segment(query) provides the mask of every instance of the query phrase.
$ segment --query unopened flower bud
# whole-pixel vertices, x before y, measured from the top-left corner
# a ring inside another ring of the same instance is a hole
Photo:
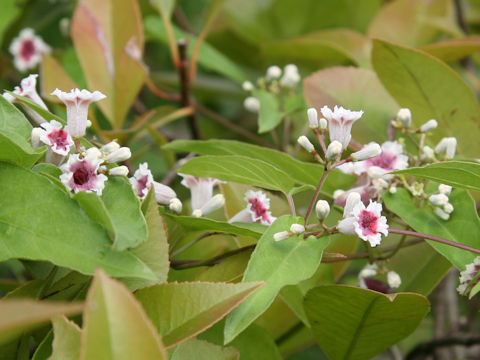
[[[392,288],[398,288],[401,284],[401,279],[399,275],[399,274],[394,271],[389,271],[387,275],[387,279],[388,285]]]
[[[433,160],[435,157],[434,151],[431,147],[427,146],[424,146],[422,149],[422,153],[421,158],[424,160]]]
[[[444,210],[438,207],[436,208],[435,208],[434,212],[437,216],[446,221],[447,220],[450,218],[450,215],[444,211]]]
[[[242,85],[243,90],[248,91],[252,91],[254,89],[254,85],[249,81],[244,81]]]
[[[351,154],[351,157],[353,161],[361,161],[369,159],[377,156],[381,154],[382,152],[380,145],[374,142],[371,142],[365,146],[360,150]]]
[[[446,137],[448,138],[443,138],[437,145],[435,149],[436,154],[437,153],[441,153],[445,152],[445,157],[448,159],[452,159],[455,155],[457,143],[457,141],[455,137]]]
[[[368,168],[367,173],[370,178],[374,179],[378,179],[385,175],[385,170],[377,166],[372,166]]]
[[[108,154],[113,152],[119,149],[120,149],[120,145],[115,141],[112,141],[102,146],[101,149],[104,152]]]
[[[178,198],[174,198],[170,200],[169,205],[169,209],[173,211],[178,214],[179,213],[181,213],[182,209],[182,203]]]
[[[87,119],[86,123],[86,127],[89,128],[93,125],[92,124],[91,120],[89,120]]]
[[[275,65],[267,68],[266,75],[266,77],[267,81],[279,78],[281,76],[282,72],[281,68]]]
[[[420,131],[424,133],[432,130],[436,129],[438,125],[438,123],[436,120],[432,119],[431,119],[425,123],[420,127]]]
[[[397,187],[395,186],[391,186],[389,189],[389,193],[392,194],[398,193],[397,192]]]
[[[326,156],[327,159],[329,160],[333,160],[337,158],[342,152],[343,148],[342,144],[338,141],[337,140],[333,140],[329,145],[327,149]]]
[[[110,169],[109,171],[109,175],[118,176],[127,176],[129,172],[129,170],[126,166],[122,165],[123,166],[118,166]]]
[[[319,220],[323,220],[329,215],[330,211],[330,206],[328,202],[324,200],[318,200],[315,207],[316,215]]]
[[[454,210],[454,206],[450,203],[448,203],[443,206],[443,210],[448,214],[451,214]]]
[[[315,129],[319,127],[318,114],[316,109],[314,108],[309,108],[307,111],[308,121],[309,119],[309,124],[310,128]]]
[[[443,194],[448,195],[446,196],[450,195],[450,194],[452,190],[452,186],[447,185],[443,184],[440,184],[438,187],[438,191]]]
[[[397,118],[405,129],[410,127],[412,122],[412,118],[411,111],[407,108],[403,108],[399,110],[397,114]]]
[[[333,199],[336,200],[345,193],[345,191],[340,189],[338,189],[333,192]]]
[[[296,224],[292,224],[290,228],[290,232],[297,235],[301,234],[305,232],[305,227],[303,225],[294,223]]]
[[[90,161],[96,161],[102,157],[102,154],[100,150],[96,147],[90,147],[92,148],[88,148],[84,153],[84,157],[88,159]]]
[[[124,161],[130,158],[131,156],[131,152],[130,148],[126,147],[122,147],[108,154],[105,158],[106,162],[109,163],[115,163]]]
[[[201,216],[206,215],[224,206],[225,202],[225,198],[222,194],[218,194],[214,196],[209,200],[200,208],[201,214]]]
[[[328,126],[328,121],[324,118],[323,117],[319,119],[319,126],[321,130],[326,130]]]
[[[38,148],[43,145],[43,144],[40,139],[40,138],[45,132],[44,130],[38,127],[34,127],[32,128],[31,137],[31,145],[34,150]]]
[[[314,146],[309,140],[306,136],[300,136],[297,140],[297,141],[306,151],[310,153],[314,151],[315,150]]]
[[[443,194],[434,194],[429,197],[430,204],[431,203],[436,206],[443,206],[448,203],[449,199],[447,195]]]
[[[351,216],[353,209],[361,200],[361,195],[357,192],[350,192],[346,200],[346,204],[345,204],[343,216],[347,217]]]
[[[256,97],[250,96],[245,99],[243,104],[246,110],[247,110],[254,113],[258,113],[260,109],[260,102]]]
[[[198,218],[203,216],[203,214],[201,210],[202,209],[197,209],[193,211],[192,214],[193,217],[197,217]]]
[[[283,231],[275,233],[273,237],[274,237],[274,241],[278,242],[286,239],[289,237],[290,237],[290,233],[287,231]]]

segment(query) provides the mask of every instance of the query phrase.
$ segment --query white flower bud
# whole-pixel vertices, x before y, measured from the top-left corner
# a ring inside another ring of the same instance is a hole
[[[433,160],[435,157],[434,151],[431,147],[427,146],[424,146],[422,150],[422,153],[421,158],[424,160]]]
[[[305,227],[303,225],[294,223],[296,224],[292,224],[290,228],[290,232],[297,235],[301,234],[305,232]]]
[[[346,200],[346,204],[345,204],[343,216],[346,218],[346,217],[350,217],[354,207],[361,201],[361,197],[360,193],[356,192],[350,192]]]
[[[222,194],[218,194],[214,196],[209,200],[200,208],[201,214],[201,216],[206,215],[214,211],[223,207],[225,203],[225,199],[223,195]]]
[[[369,159],[377,156],[381,154],[382,152],[380,145],[374,142],[371,142],[365,146],[360,150],[356,152],[351,154],[351,157],[353,161],[361,161]]]
[[[436,129],[438,125],[438,123],[435,119],[431,119],[425,123],[420,127],[420,131],[424,133],[432,130]]]
[[[284,68],[284,72],[287,73],[298,73],[298,67],[294,64],[287,64]]]
[[[391,186],[389,189],[389,193],[392,194],[398,193],[397,192],[397,187],[395,186]]]
[[[323,220],[329,215],[330,211],[330,206],[328,202],[324,200],[318,200],[315,207],[316,215],[319,220]]]
[[[389,271],[387,275],[387,279],[388,285],[392,288],[398,288],[401,284],[401,279],[399,275],[399,274],[394,271]]]
[[[300,74],[297,72],[287,72],[285,71],[280,81],[281,85],[282,85],[288,88],[295,88],[298,83],[300,82],[301,78]]]
[[[454,210],[454,206],[450,203],[448,203],[443,206],[443,210],[448,214],[451,214]]]
[[[198,218],[203,216],[203,214],[201,210],[202,209],[197,209],[193,211],[192,214],[193,217],[197,217]]]
[[[443,184],[440,184],[438,187],[438,191],[443,194],[448,195],[446,196],[450,195],[450,194],[452,190],[452,186],[447,185]]]
[[[345,191],[340,189],[338,189],[333,192],[333,199],[336,200],[345,193]]]
[[[101,147],[101,151],[102,151],[108,154],[113,152],[121,148],[120,147],[120,146],[116,141],[112,141],[106,144]]]
[[[242,85],[243,90],[248,91],[252,91],[254,89],[254,85],[249,81],[244,81]]]
[[[342,144],[339,141],[335,140],[334,141],[330,143],[327,149],[326,156],[327,159],[329,160],[333,160],[337,158],[342,152],[343,148]]]
[[[274,237],[274,241],[276,241],[276,242],[284,240],[290,237],[290,233],[286,231],[283,231],[275,233],[273,237]]]
[[[90,161],[96,161],[102,157],[102,154],[100,150],[96,147],[92,147],[90,148],[89,148],[85,151],[84,156],[86,158]]]
[[[412,121],[412,117],[410,109],[406,108],[403,108],[399,110],[397,114],[397,118],[400,122],[404,128],[409,128],[411,125]]]
[[[109,175],[118,176],[128,176],[129,171],[128,167],[121,165],[123,166],[118,166],[110,169],[109,171]]]
[[[437,145],[435,149],[435,153],[440,153],[445,152],[446,155],[445,155],[447,159],[452,159],[455,155],[457,143],[457,141],[455,137],[449,137],[445,138],[442,138],[440,142]]]
[[[279,78],[281,76],[282,72],[281,68],[275,65],[267,68],[266,75],[266,77],[267,81]]]
[[[359,274],[358,277],[362,279],[371,277],[376,276],[377,272],[375,269],[369,268],[364,268],[366,269],[362,269]]]
[[[131,153],[130,148],[126,147],[122,147],[108,154],[105,158],[105,159],[107,163],[115,163],[124,161],[130,158],[131,157]]]
[[[447,195],[443,194],[434,194],[429,197],[430,204],[431,203],[436,206],[443,206],[448,203],[449,199]]]
[[[370,166],[372,167],[368,168],[367,173],[368,176],[373,179],[380,179],[384,174],[385,176],[385,170],[377,166]]]
[[[451,216],[442,209],[437,207],[438,208],[435,208],[434,212],[437,216],[446,221],[446,219],[447,221],[450,217]]]
[[[93,125],[92,124],[91,120],[89,120],[87,119],[86,123],[86,127],[89,128]]]
[[[37,127],[33,127],[32,129],[31,136],[31,145],[34,150],[38,148],[43,145],[43,144],[40,139],[40,138],[45,132],[46,131],[41,128]]]
[[[247,110],[254,113],[258,113],[260,109],[260,102],[256,97],[250,96],[245,99],[243,104],[246,110]]]
[[[179,213],[181,213],[182,209],[182,203],[178,198],[174,198],[170,200],[169,205],[169,209],[173,211],[178,214]]]
[[[310,153],[314,151],[315,150],[314,146],[309,140],[306,136],[300,136],[297,140],[297,141],[306,151]]]
[[[323,117],[319,119],[319,126],[321,130],[326,130],[328,126],[328,121],[324,118]]]
[[[309,108],[307,111],[308,121],[309,119],[309,127],[313,129],[318,128],[319,125],[318,116],[317,110],[314,108]]]
[[[382,190],[387,188],[389,184],[385,180],[381,178],[377,178],[372,180],[372,184],[375,190],[378,192],[382,191]]]

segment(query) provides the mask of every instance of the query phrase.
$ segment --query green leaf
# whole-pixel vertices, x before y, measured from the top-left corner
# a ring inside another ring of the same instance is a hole
[[[42,97],[47,101],[64,104],[57,96],[50,94],[57,88],[62,89],[65,91],[79,87],[66,71],[62,67],[60,63],[55,58],[48,54],[43,54],[40,71]],[[54,117],[47,119],[48,122]]]
[[[204,156],[191,159],[180,168],[177,172],[193,175],[200,177],[211,177],[227,181],[232,181],[244,184],[257,186],[268,189],[282,191],[286,193],[294,186],[294,180],[284,172],[264,161],[236,155],[230,155],[228,156]]]
[[[48,360],[79,360],[81,344],[81,330],[78,325],[64,317],[53,318],[52,322],[54,335],[54,339],[52,345],[52,354]]]
[[[279,102],[277,96],[265,90],[257,89],[252,90],[252,95],[258,99],[260,103],[260,107],[258,119],[258,133],[264,133],[272,130],[279,125],[283,118],[284,114],[280,111],[279,106]]]
[[[37,113],[47,121],[51,121],[53,119],[58,121],[65,126],[66,122],[63,118],[62,118],[54,114],[40,106],[36,103],[28,98],[10,91],[5,91],[14,97],[19,101],[36,112]]]
[[[402,107],[408,107],[412,112],[413,122],[417,127],[433,117],[440,125],[431,135],[434,142],[445,136],[454,136],[460,139],[458,149],[462,155],[477,156],[480,151],[480,142],[477,141],[478,127],[480,120],[480,110],[476,96],[470,87],[446,64],[430,55],[418,50],[411,49],[375,39],[372,55],[373,66],[384,86]],[[448,86],[439,86],[439,84],[448,84]]]
[[[140,201],[126,178],[119,176],[110,176],[101,197],[109,214],[116,236],[113,246],[114,250],[122,251],[129,248],[133,248],[147,241],[147,225],[144,217],[141,211],[140,205]]]
[[[416,167],[394,172],[397,174],[405,174],[417,177],[431,180],[458,188],[462,188],[470,190],[480,191],[480,164],[475,162],[459,161],[449,161],[447,162],[442,162],[429,164],[423,167]]]
[[[167,17],[171,17],[172,14],[176,4],[176,0],[152,0],[151,2],[152,6],[156,8],[159,12],[163,13]]]
[[[201,360],[236,360],[240,359],[240,353],[234,347],[228,347],[224,348],[220,346],[193,338],[177,346],[176,346],[169,360],[188,360],[192,359]]]
[[[443,238],[462,244],[476,248],[480,248],[480,242],[478,236],[480,233],[480,222],[476,211],[475,204],[468,192],[461,190],[454,190],[449,197],[450,203],[454,206],[455,210],[447,221],[440,219],[431,209],[427,204],[424,208],[419,208],[413,201],[405,189],[398,189],[397,194],[386,194],[384,200],[387,208],[399,216],[416,231]],[[426,240],[432,247],[445,257],[455,266],[462,271],[467,263],[471,263],[476,256],[474,253],[444,244],[438,243],[430,240]]]
[[[138,302],[124,285],[108,277],[100,268],[95,274],[94,280],[88,293],[86,310],[84,314],[84,325],[81,342],[82,344],[80,360],[120,360],[143,359],[168,359],[160,337]]]
[[[108,97],[98,103],[107,118],[115,129],[121,128],[130,107],[137,95],[144,81],[147,71],[141,59],[137,59],[126,50],[128,46],[134,48],[132,52],[137,52],[142,56],[144,44],[143,28],[139,6],[136,0],[105,0],[103,6],[98,6],[97,0],[85,0],[78,4],[74,12],[71,27],[71,34],[75,49],[90,89],[99,90]]]
[[[313,237],[304,240],[298,235],[276,243],[273,239],[275,233],[288,230],[293,223],[303,224],[303,219],[290,216],[282,216],[273,223],[259,240],[249,262],[242,281],[266,281],[267,285],[260,289],[228,315],[225,328],[225,344],[230,342],[257,318],[266,311],[281,289],[287,285],[293,285],[311,277],[315,272],[320,262],[324,248],[328,245],[328,238],[317,239]]]
[[[0,45],[2,45],[3,40],[5,32],[18,15],[21,13],[21,8],[16,0],[4,0],[2,3],[2,21],[0,24]]]
[[[11,164],[0,163],[0,197],[5,205],[0,209],[0,261],[17,258],[48,261],[58,265],[73,269],[85,274],[93,274],[96,267],[102,267],[113,276],[122,277],[137,277],[147,279],[155,279],[154,273],[131,253],[114,251],[110,247],[111,242],[106,231],[98,224],[91,220],[88,216],[68,194],[43,176]],[[25,207],[26,202],[29,206]]]
[[[386,295],[374,291],[353,287],[332,285],[318,287],[310,291],[307,295],[304,302],[306,312],[311,324],[314,335],[322,350],[332,359],[356,360],[369,359],[400,341],[415,330],[429,310],[429,302],[424,296],[411,293],[401,293]]]
[[[361,110],[365,112],[361,119],[356,122],[352,129],[352,135],[358,141],[365,142],[386,140],[387,128],[389,122],[397,113],[399,106],[382,85],[374,72],[370,70],[351,67],[334,67],[316,72],[304,79],[304,90],[306,102],[319,110],[326,104],[333,109],[333,105],[340,105],[353,110]]]
[[[192,152],[201,155],[238,155],[250,158],[264,161],[288,174],[295,174],[295,181],[300,184],[309,184],[316,187],[323,173],[323,167],[317,164],[304,162],[297,160],[285,153],[259,146],[231,140],[212,140],[200,141],[178,140],[170,143],[162,148],[178,152]]]
[[[208,328],[220,320],[234,308],[264,283],[263,282],[253,282],[236,284],[214,283],[204,283],[200,282],[192,283],[174,283],[162,284],[139,290],[135,295],[161,335],[166,346],[169,347],[185,341]],[[190,311],[177,311],[186,308]]]
[[[443,61],[448,63],[457,61],[475,53],[480,50],[480,36],[467,36],[457,39],[451,39],[425,45],[420,49],[430,54]]]
[[[83,304],[78,303],[52,302],[38,301],[23,299],[15,300],[4,300],[0,302],[0,313],[3,315],[0,318],[0,344],[3,344],[19,336],[23,333],[41,325],[47,322],[55,316],[64,315],[74,315],[82,312],[83,308]]]

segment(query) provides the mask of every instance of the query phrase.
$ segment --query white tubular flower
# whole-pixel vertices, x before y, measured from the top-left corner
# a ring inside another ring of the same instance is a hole
[[[291,236],[289,232],[287,231],[282,231],[274,234],[273,238],[275,239],[273,240],[277,242],[285,240]]]
[[[437,207],[434,209],[434,213],[440,218],[445,221],[449,220],[450,216],[450,215],[441,208]]]
[[[345,150],[350,142],[351,138],[351,130],[353,123],[359,119],[363,115],[363,111],[351,111],[343,108],[335,106],[333,112],[328,106],[324,106],[321,110],[322,114],[328,121],[329,130],[330,136],[330,141],[338,140],[341,144]]]
[[[398,111],[397,116],[397,118],[400,122],[404,128],[410,128],[412,121],[412,117],[410,109],[406,108],[402,108]]]
[[[452,190],[452,186],[447,185],[443,184],[441,184],[438,186],[438,190],[441,194],[450,195],[450,194]]]
[[[243,90],[248,91],[252,91],[254,89],[254,85],[249,81],[244,81],[242,84],[242,86]]]
[[[328,123],[326,119],[322,117],[322,118],[319,119],[319,126],[321,130],[326,130],[328,126]]]
[[[294,223],[296,224],[292,224],[290,228],[290,232],[296,235],[297,235],[301,234],[305,232],[305,227],[303,225]]]
[[[434,205],[437,206],[443,206],[447,204],[449,200],[448,196],[444,194],[440,193],[441,194],[434,194],[429,197],[429,202]]]
[[[109,175],[118,176],[128,176],[129,170],[126,166],[122,165],[123,166],[119,166],[109,169]]]
[[[153,184],[153,177],[151,172],[148,168],[148,164],[143,162],[135,172],[134,176],[129,179],[130,182],[137,195],[142,199],[146,197],[150,188]]]
[[[460,295],[467,295],[474,286],[478,283],[478,279],[474,281],[480,268],[480,257],[476,257],[472,263],[466,265],[466,269],[460,273],[460,284],[457,289]]]
[[[355,206],[360,202],[361,202],[361,197],[360,193],[356,192],[350,192],[347,197],[345,205],[343,214],[344,218],[346,218],[352,216],[352,213]]]
[[[435,154],[433,149],[432,148],[428,146],[424,146],[422,149],[421,159],[425,161],[430,161],[434,159],[435,158]]]
[[[260,109],[260,102],[257,97],[252,96],[250,96],[246,98],[243,103],[245,109],[253,113],[258,113]]]
[[[254,222],[263,224],[264,225],[269,225],[273,223],[276,219],[276,217],[272,216],[270,211],[268,211],[270,208],[270,200],[263,191],[258,191],[248,190],[245,194],[245,200],[247,203],[247,207],[239,212],[230,219],[228,223],[239,222],[246,222],[250,223]]]
[[[330,206],[328,202],[324,200],[318,200],[315,207],[316,215],[319,220],[323,220],[329,215],[330,211]]]
[[[380,179],[385,173],[385,171],[381,168],[377,166],[373,166],[369,168],[368,167],[367,174],[371,179]]]
[[[171,199],[169,203],[169,208],[172,212],[173,211],[178,214],[181,213],[183,207],[182,202],[177,198],[173,198],[175,199]]]
[[[307,152],[311,153],[314,151],[315,151],[314,145],[311,143],[307,137],[302,135],[297,140],[297,141]]]
[[[438,125],[438,123],[435,119],[431,119],[425,123],[420,127],[420,131],[423,133],[436,129]]]
[[[448,203],[443,206],[443,211],[444,209],[445,213],[450,214],[454,211],[454,206],[450,203]]]
[[[72,89],[69,93],[58,90],[60,89],[56,89],[50,94],[56,96],[66,105],[67,111],[67,126],[66,128],[72,137],[79,137],[85,135],[87,124],[88,108],[90,103],[104,99],[106,96],[98,91],[91,92],[87,90]]]
[[[191,195],[191,206],[193,211],[201,208],[212,198],[214,185],[215,186],[223,182],[219,180],[212,178],[201,178],[190,175],[180,174],[183,178],[181,184],[186,187],[190,189]]]
[[[341,189],[338,189],[334,191],[332,196],[334,200],[336,200],[340,197],[345,194],[345,191]]]
[[[351,154],[351,157],[353,161],[360,161],[365,160],[379,156],[382,152],[380,145],[374,142],[371,142],[365,146],[360,150]]]
[[[282,76],[282,72],[281,68],[275,65],[268,67],[266,73],[266,80],[268,81],[280,78],[281,74]]]
[[[389,271],[387,274],[387,279],[388,285],[392,288],[396,288],[400,287],[401,283],[401,278],[398,273],[397,273],[394,271]]]
[[[96,173],[102,160],[94,155],[95,154],[88,149],[84,158],[80,158],[79,154],[70,155],[68,161],[60,167],[63,173],[60,177],[61,182],[65,185],[67,189],[76,193],[80,191],[95,192],[99,197],[102,193],[107,179],[105,175]]]
[[[293,64],[289,64],[284,67],[284,73],[280,81],[281,84],[286,87],[290,88],[294,88],[298,84],[301,79],[297,66]]]
[[[34,150],[42,146],[43,145],[40,139],[41,137],[45,132],[46,131],[38,127],[34,127],[32,128],[31,137],[31,145],[33,150]]]
[[[49,146],[52,151],[62,156],[66,156],[69,152],[71,147],[74,143],[71,137],[67,131],[63,130],[62,124],[55,120],[50,121],[42,123],[40,126],[46,130],[40,135],[40,141]]]
[[[201,208],[197,209],[196,209],[192,212],[192,216],[197,217],[201,217],[210,213],[223,207],[225,203],[225,199],[223,195],[222,194],[218,194],[214,196],[204,204]]]
[[[124,161],[130,158],[131,156],[131,152],[130,148],[126,147],[122,147],[110,153],[105,157],[105,161],[108,163],[115,163]]]
[[[445,157],[448,159],[453,159],[455,155],[457,143],[457,141],[455,137],[445,137],[447,138],[442,138],[440,142],[436,145],[435,152],[439,154],[445,152]]]
[[[343,146],[342,145],[339,141],[335,140],[329,144],[329,145],[326,152],[326,158],[331,161],[336,159],[339,155],[340,156],[343,150]]]
[[[100,148],[100,150],[107,154],[109,154],[119,149],[120,149],[120,145],[115,141],[112,141],[104,145]]]
[[[157,203],[163,205],[170,205],[171,200],[177,198],[175,191],[168,186],[157,182],[153,180],[153,186],[155,194],[155,198]]]
[[[49,46],[43,41],[41,37],[35,35],[34,31],[30,28],[24,28],[12,42],[9,47],[9,51],[14,57],[14,65],[19,71],[23,72],[34,67],[41,62],[43,53],[49,53],[51,50]]]
[[[314,108],[309,108],[307,111],[307,115],[309,123],[309,127],[312,129],[315,129],[319,127],[319,123],[317,110]]]

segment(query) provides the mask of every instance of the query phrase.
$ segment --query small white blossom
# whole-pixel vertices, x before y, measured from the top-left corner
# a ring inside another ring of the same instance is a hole
[[[254,85],[249,81],[244,81],[242,85],[243,90],[248,91],[252,91],[254,89]]]
[[[400,287],[401,283],[401,278],[398,273],[397,273],[394,271],[389,271],[387,274],[387,279],[388,285],[392,288],[396,288]]]
[[[351,154],[351,157],[353,161],[361,161],[365,160],[379,156],[382,152],[380,145],[374,142],[371,142],[365,146],[360,150]]]
[[[143,162],[135,172],[133,176],[129,180],[138,197],[142,199],[146,197],[150,188],[153,184],[153,176],[151,172],[148,168],[148,164]]]
[[[445,221],[449,220],[450,216],[450,215],[441,208],[437,207],[434,209],[434,213],[440,218]]]
[[[126,166],[122,165],[123,166],[119,166],[109,169],[109,175],[118,176],[128,176],[129,170]]]
[[[353,123],[359,119],[363,115],[363,111],[351,111],[343,108],[335,106],[333,112],[328,106],[324,106],[321,110],[323,116],[328,120],[328,124],[330,136],[330,141],[338,140],[341,144],[345,150],[350,142],[351,138],[351,130]]]
[[[352,216],[352,212],[355,206],[361,201],[361,197],[360,193],[356,192],[350,192],[347,196],[343,214],[344,218]]]
[[[436,206],[443,206],[448,203],[449,199],[447,195],[441,193],[439,194],[434,194],[429,197],[429,202]]]
[[[326,158],[331,161],[336,159],[339,155],[340,156],[343,150],[342,144],[339,141],[335,140],[329,144],[329,145],[326,152]]]
[[[468,292],[478,283],[478,279],[474,280],[477,276],[478,272],[480,269],[480,257],[476,257],[473,262],[474,263],[467,264],[465,270],[460,273],[460,284],[457,289],[460,295],[468,295]]]
[[[302,135],[297,140],[297,141],[306,151],[310,153],[314,151],[315,150],[314,146],[307,137]]]
[[[124,161],[130,158],[131,156],[131,152],[130,148],[126,147],[122,147],[118,149],[113,151],[106,156],[105,159],[106,162],[112,164],[110,163],[115,163]]]
[[[305,232],[305,227],[303,225],[294,223],[295,224],[292,224],[290,228],[290,232],[297,235],[301,234]]]
[[[319,126],[321,130],[326,130],[328,126],[328,121],[324,118],[323,117],[319,119]]]
[[[446,196],[450,195],[450,194],[452,190],[452,186],[447,185],[443,184],[440,184],[438,187],[438,191],[443,194],[448,195]]]
[[[423,133],[436,129],[438,125],[438,122],[434,119],[430,119],[420,127],[420,131]]]
[[[201,208],[212,198],[213,194],[213,188],[223,182],[213,178],[200,178],[192,175],[178,174],[183,177],[181,184],[189,189],[191,193],[191,206],[193,211]]]
[[[314,108],[309,108],[307,111],[307,115],[309,122],[309,126],[311,129],[315,129],[319,127],[319,123],[317,110]]]
[[[282,72],[281,68],[275,65],[268,67],[266,73],[266,80],[268,81],[280,78],[281,74],[282,76]]]
[[[425,161],[430,161],[434,159],[435,158],[435,154],[433,149],[432,148],[428,146],[424,146],[422,149],[421,159]]]
[[[328,202],[324,200],[318,200],[315,207],[316,215],[319,220],[323,220],[329,215],[330,211],[330,206]]]
[[[340,189],[338,189],[333,192],[333,196],[332,196],[334,200],[338,199],[338,198],[344,194],[345,194],[345,191]]]
[[[279,242],[277,241],[282,241],[290,237],[290,233],[287,231],[283,231],[275,233],[273,237],[274,237],[274,241]]]
[[[284,86],[289,88],[293,88],[298,84],[301,79],[297,66],[293,64],[289,64],[284,67],[284,72],[282,78],[280,79],[280,83]]]
[[[245,200],[247,203],[247,207],[239,212],[230,219],[228,223],[239,222],[248,222],[250,223],[255,222],[260,223],[265,225],[269,225],[273,223],[276,219],[276,217],[272,216],[270,210],[270,200],[263,191],[258,191],[248,190],[245,194]]]
[[[169,209],[173,211],[178,214],[181,213],[183,206],[181,201],[177,198],[174,198],[170,200],[169,205]]]
[[[245,99],[243,104],[246,110],[247,110],[254,113],[258,113],[260,109],[260,103],[259,99],[253,96],[250,96]]]
[[[55,120],[50,121],[42,123],[41,126],[44,130],[40,137],[40,141],[49,146],[52,151],[60,155],[65,156],[69,153],[71,147],[74,143],[71,137],[68,132],[64,130],[62,124]]]
[[[453,159],[455,155],[457,143],[457,139],[454,137],[445,137],[447,138],[442,138],[440,142],[436,145],[435,152],[439,154],[445,152],[445,157],[448,159]]]
[[[391,186],[389,189],[390,194],[394,194],[397,193],[397,187],[395,186]]]
[[[120,145],[115,141],[112,141],[104,145],[99,149],[107,154],[109,154],[119,149],[120,149]]]
[[[454,210],[454,206],[450,203],[448,203],[443,206],[443,210],[448,214],[451,214]]]
[[[404,128],[410,128],[412,121],[412,117],[410,109],[406,108],[403,108],[399,110],[397,114],[397,118],[400,122]]]
[[[14,38],[9,47],[9,51],[14,57],[14,65],[19,71],[23,72],[34,67],[40,63],[42,59],[42,54],[46,53],[50,53],[51,49],[42,39],[40,36],[35,35],[34,31],[30,28],[25,28],[19,33],[18,37]]]

